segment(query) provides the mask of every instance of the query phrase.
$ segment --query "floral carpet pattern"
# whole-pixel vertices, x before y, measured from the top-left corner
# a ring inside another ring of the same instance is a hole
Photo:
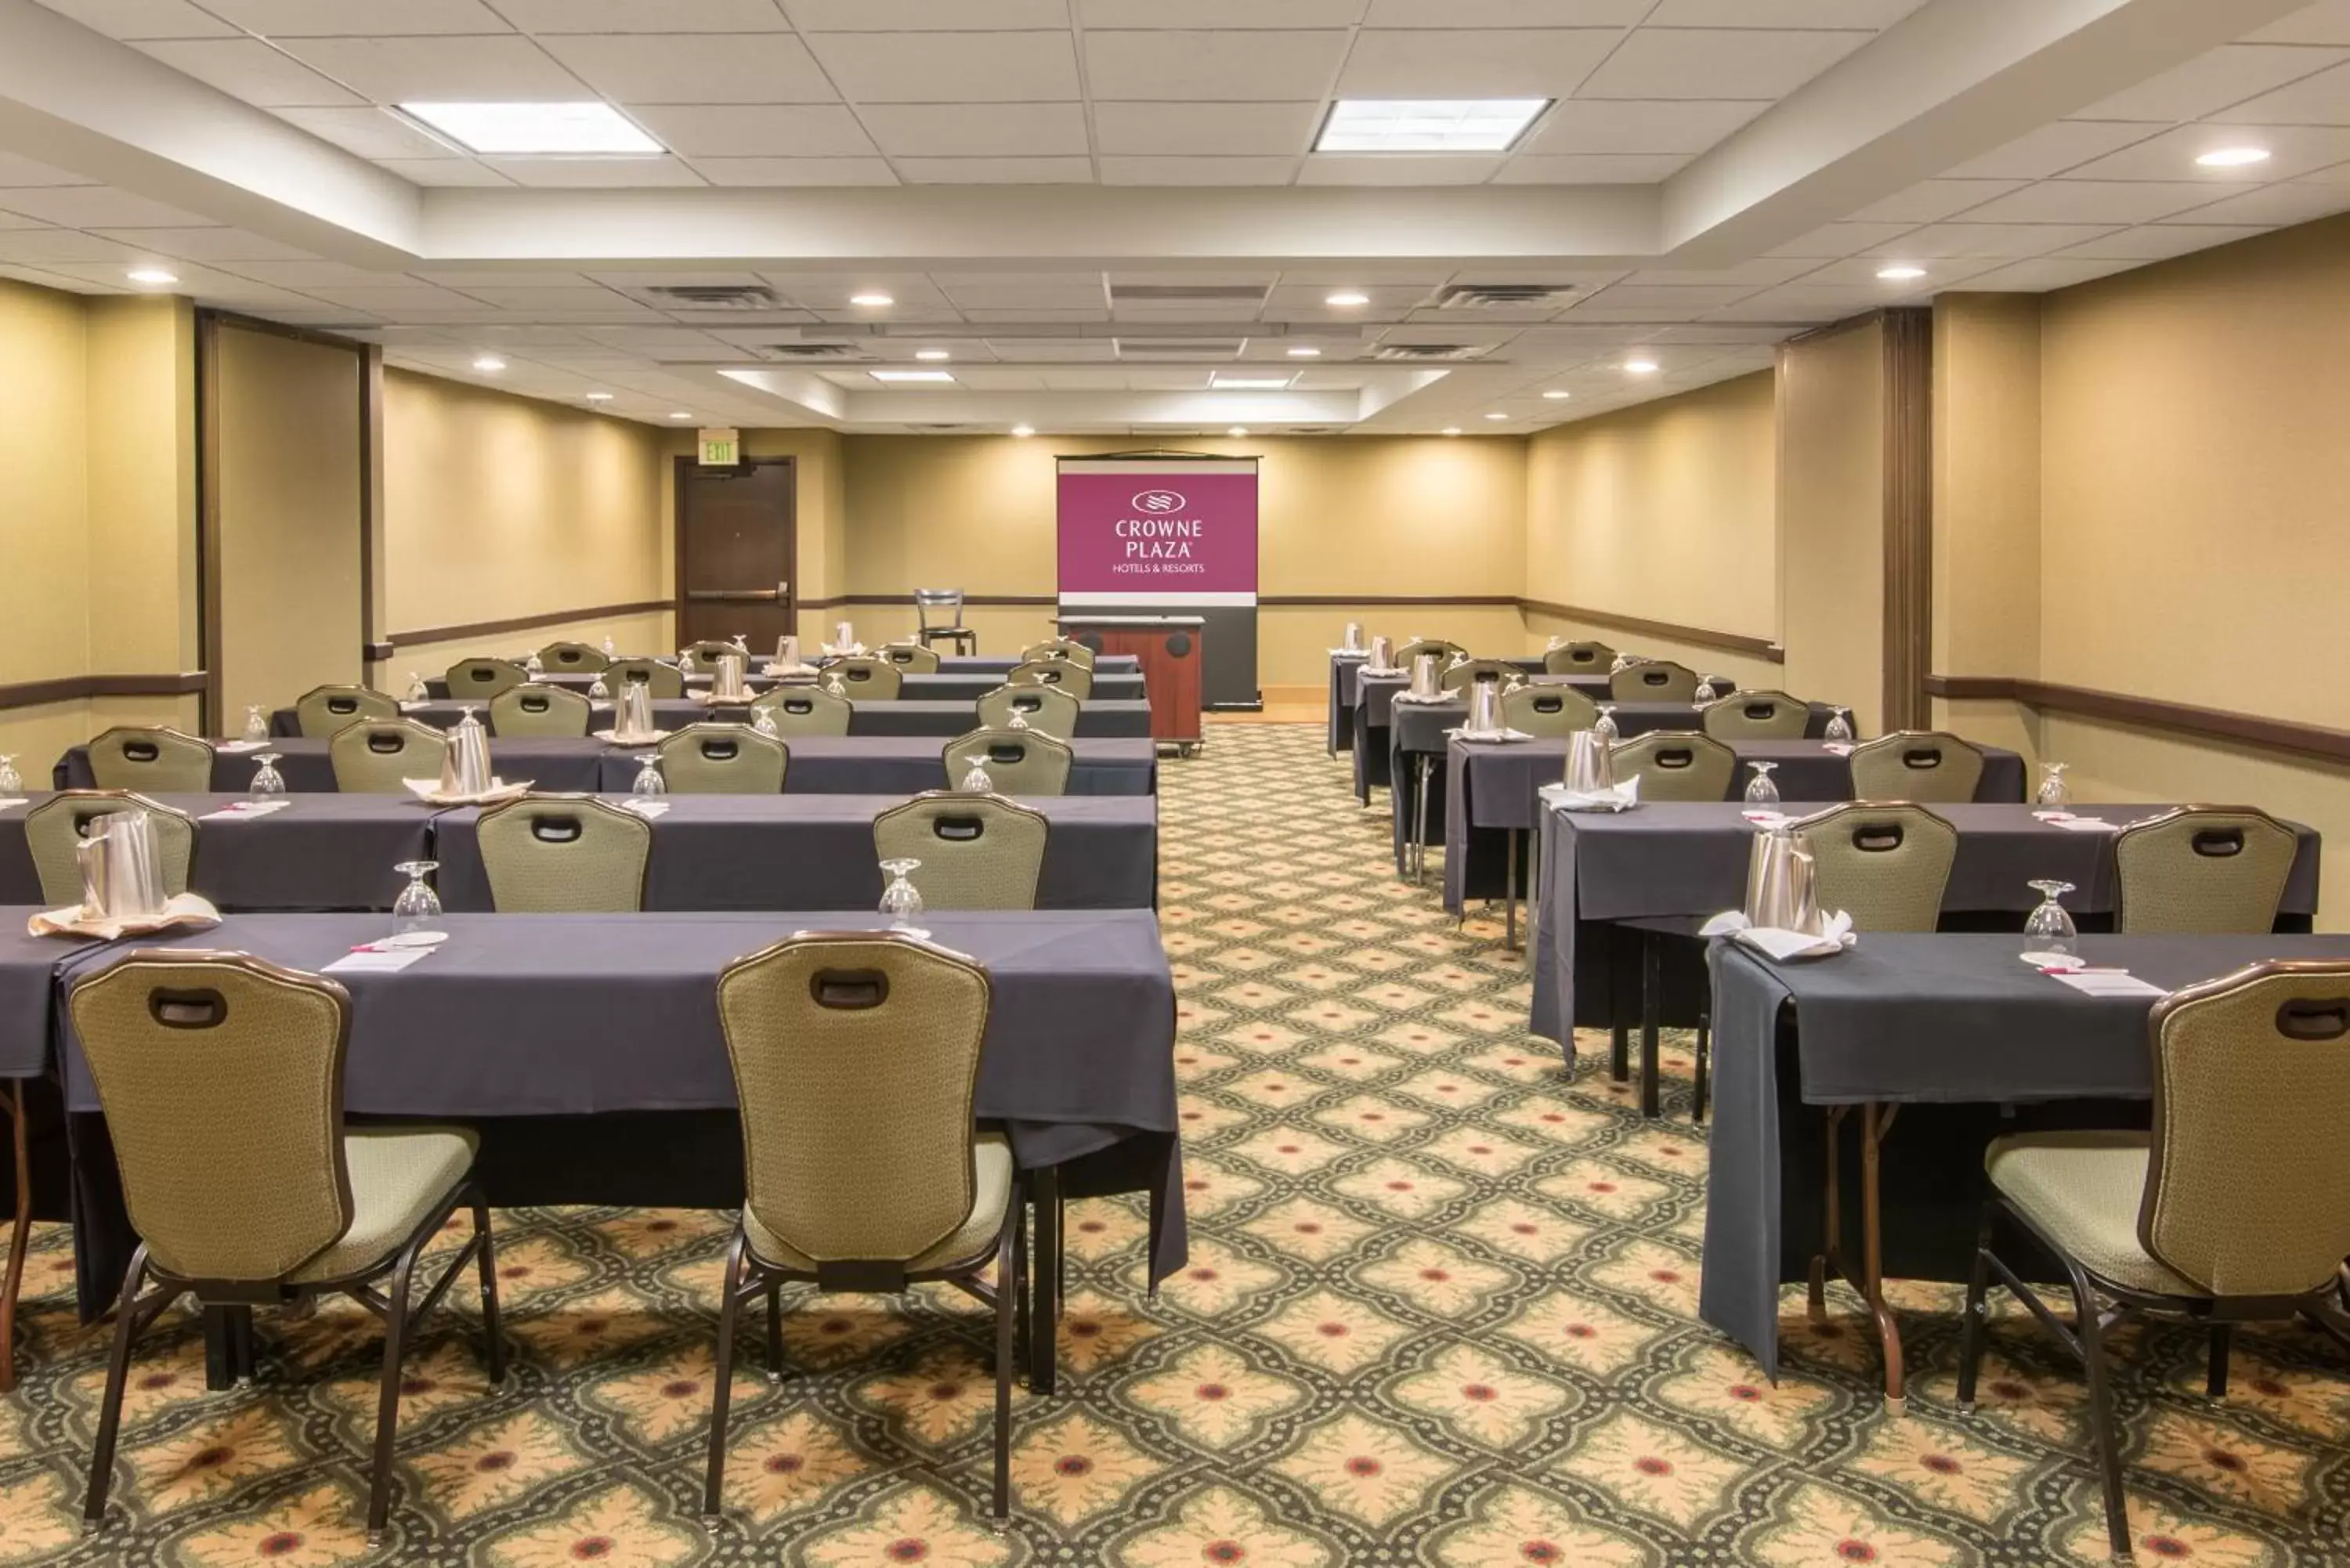
[[[484,1383],[471,1301],[429,1322],[409,1365],[391,1539],[370,1552],[360,1523],[380,1334],[356,1305],[261,1325],[261,1376],[247,1387],[207,1395],[194,1324],[177,1317],[151,1331],[134,1369],[110,1521],[94,1537],[78,1521],[106,1340],[73,1322],[66,1231],[45,1227],[32,1262],[18,1393],[0,1398],[0,1564],[460,1564],[487,1568],[767,1563],[1299,1568],[2052,1563],[2105,1556],[2078,1376],[2015,1310],[2001,1312],[1978,1414],[1954,1410],[1955,1296],[1943,1287],[1898,1287],[1913,1365],[1908,1417],[1887,1415],[1855,1298],[1839,1291],[1821,1328],[1787,1295],[1789,1367],[1779,1386],[1695,1317],[1707,1146],[1689,1119],[1686,1046],[1669,1049],[1667,1116],[1644,1126],[1589,1040],[1572,1081],[1553,1048],[1524,1034],[1528,981],[1494,919],[1457,925],[1391,873],[1385,812],[1357,808],[1316,726],[1219,725],[1201,759],[1163,768],[1162,918],[1180,991],[1191,1264],[1149,1298],[1136,1203],[1073,1204],[1061,1394],[1018,1399],[1014,1528],[988,1530],[989,1323],[967,1299],[802,1298],[786,1321],[793,1379],[769,1386],[747,1324],[722,1525],[697,1517],[725,1215],[611,1210],[505,1210],[499,1255],[515,1367],[500,1391]],[[2139,1559],[2235,1567],[2336,1564],[2350,1555],[2350,1372],[2307,1334],[2241,1334],[2229,1398],[2202,1398],[2199,1341],[2178,1333],[2124,1333],[2118,1380]]]

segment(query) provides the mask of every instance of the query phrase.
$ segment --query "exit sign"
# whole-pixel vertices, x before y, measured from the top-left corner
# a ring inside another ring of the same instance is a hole
[[[704,429],[698,431],[699,463],[703,466],[736,466],[742,462],[739,431],[731,429]]]

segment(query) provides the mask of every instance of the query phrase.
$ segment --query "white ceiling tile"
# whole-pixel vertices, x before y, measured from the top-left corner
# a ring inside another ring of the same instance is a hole
[[[1926,0],[1663,0],[1646,19],[1648,26],[1669,27],[1704,26],[1776,28],[1888,28],[1926,4]]]
[[[2247,42],[2286,44],[2350,45],[2350,0],[2322,0],[2247,36]]]
[[[2180,216],[2181,223],[2280,226],[2304,223],[2350,209],[2350,184],[2302,182],[2265,187],[2218,202]]]
[[[900,157],[895,161],[901,179],[910,183],[975,184],[1088,183],[1094,180],[1093,165],[1087,157]]]
[[[1414,186],[1480,183],[1494,176],[1506,161],[1499,155],[1400,154],[1315,154],[1305,159],[1297,182],[1303,185],[1369,185]]]
[[[1050,32],[924,33],[827,33],[810,36],[809,46],[841,94],[858,103],[1050,102],[1078,99],[1081,96],[1072,37],[1066,28]]]
[[[329,283],[302,286],[302,291],[334,303],[381,310],[484,310],[488,309],[463,294],[394,275],[376,275],[369,282],[355,284]],[[245,275],[258,275],[257,267],[246,266],[237,269]]]
[[[1794,323],[1829,322],[1872,308],[1882,301],[1860,291],[1834,288],[1806,288],[1799,285],[1773,289],[1708,314],[1708,321],[1746,322],[1780,321]]]
[[[1081,275],[1075,281],[1042,284],[1012,279],[958,280],[945,290],[956,306],[999,309],[1037,308],[1042,309],[1103,308],[1108,297],[1098,275]]]
[[[1087,81],[1096,100],[1195,101],[1202,100],[1291,101],[1324,99],[1336,73],[1350,36],[1343,31],[1238,30],[1234,32],[1168,31],[1089,31],[1085,37]]]
[[[704,182],[687,163],[673,156],[609,158],[483,158],[484,165],[524,186],[548,188],[613,189],[703,185]]]
[[[633,109],[634,116],[665,146],[684,156],[849,157],[870,155],[876,151],[854,114],[842,106],[660,106]]]
[[[1577,96],[1586,99],[1781,99],[1870,40],[1871,35],[1861,31],[1777,32],[1732,29],[1641,29],[1634,31],[1579,89]]]
[[[972,323],[986,325],[1008,325],[1035,322],[1074,325],[1107,323],[1109,316],[1107,309],[1086,310],[1008,310],[975,308],[963,313]],[[1107,350],[1112,347],[1106,339],[1102,347]]]
[[[119,39],[186,38],[234,36],[235,29],[185,0],[40,0],[43,5],[90,28]]]
[[[631,33],[647,34],[737,33],[785,30],[789,26],[772,0],[487,0],[490,5],[515,26],[538,36],[574,33]]]
[[[256,39],[243,37],[234,39],[143,42],[134,47],[181,71],[249,103],[265,108],[360,105],[368,100]]]
[[[2100,182],[2068,178],[2034,183],[1968,211],[1966,222],[1985,223],[2143,223],[2205,204],[2225,192],[2205,183],[2160,182]]]
[[[361,287],[381,286],[389,279],[398,283],[399,275],[376,272],[331,260],[279,262],[259,261],[229,264],[229,271],[279,287],[307,291],[321,286]]]
[[[1574,92],[1625,36],[1616,28],[1540,29],[1366,30],[1358,35],[1338,80],[1338,95],[1351,98],[1564,98]]]
[[[0,192],[0,207],[51,223],[72,227],[161,227],[184,228],[213,226],[213,220],[137,194],[106,186],[50,186]]]
[[[1767,101],[1570,100],[1554,104],[1534,129],[1523,151],[1543,154],[1610,154],[1700,153],[1711,148],[1771,106]]]
[[[1364,26],[1383,28],[1498,28],[1627,26],[1645,18],[1655,0],[1372,0]]]
[[[1747,285],[1755,289],[1788,281],[1814,270],[1814,262],[1807,258],[1760,258],[1727,267],[1711,269],[1647,269],[1629,274],[1623,281],[1635,285],[1696,286]]]
[[[1085,154],[1089,151],[1083,109],[1077,104],[1047,103],[1017,105],[883,105],[866,108],[859,117],[884,152],[892,156],[953,157],[1025,157]]]
[[[936,31],[950,23],[954,29],[962,31],[1066,27],[1069,22],[1066,0],[953,0],[943,9],[938,0],[781,0],[792,21],[802,32],[839,31]]]
[[[2204,224],[2179,223],[2122,230],[2057,254],[2064,256],[2153,261],[2229,244],[2269,232],[2265,226]]]
[[[1626,283],[1613,286],[1588,296],[1589,303],[1609,308],[1622,308],[1689,306],[1699,311],[1734,303],[1758,291],[1761,286],[1742,284],[1702,286],[1652,286]],[[1583,313],[1584,306],[1579,303],[1569,321]]]
[[[1200,154],[1295,156],[1305,152],[1323,111],[1320,102],[1216,104],[1111,102],[1097,105],[1093,122],[1096,146],[1102,153],[1158,157]]]
[[[5,151],[0,151],[0,189],[26,187],[94,184],[99,182],[79,174]]]
[[[2350,160],[2350,126],[2231,126],[2208,123],[2179,127],[2068,171],[2067,179],[2192,181],[2207,184],[2250,186],[2296,178]],[[2233,169],[2200,167],[2194,160],[2206,151],[2249,144],[2265,148],[2273,155],[2266,162]]]
[[[478,0],[400,0],[399,5],[386,5],[380,0],[202,0],[206,9],[223,19],[264,37],[348,36],[490,34],[512,32],[511,26]]]
[[[418,185],[439,187],[471,187],[501,186],[512,184],[504,176],[470,158],[406,160],[376,160],[377,165]]]
[[[142,259],[143,253],[118,242],[68,229],[45,229],[0,232],[0,261],[36,265],[104,262],[128,265]]]
[[[0,211],[0,230],[16,231],[52,228],[56,226],[40,220],[16,213]]]
[[[595,95],[529,38],[509,35],[490,36],[329,37],[286,40],[286,51],[378,103],[472,100],[489,101],[577,100]]]
[[[1910,232],[1916,225],[1905,223],[1843,223],[1825,225],[1788,241],[1767,253],[1771,257],[1814,257],[1824,259],[1841,258],[1891,241]]]
[[[452,157],[459,151],[389,109],[370,106],[360,108],[286,108],[277,110],[279,117],[350,152],[368,159]]]
[[[1997,150],[1964,162],[1945,171],[1950,177],[2027,180],[2048,178],[2153,135],[2155,128],[2143,124],[2059,120],[2036,130]]]
[[[786,187],[893,185],[899,182],[886,159],[841,157],[831,158],[702,157],[691,160],[695,169],[712,185]]]
[[[584,274],[567,271],[512,271],[498,269],[420,269],[408,275],[418,281],[456,289],[495,288],[576,289],[593,287],[595,284]]]
[[[1128,157],[1106,155],[1099,160],[1101,180],[1107,184],[1134,185],[1285,185],[1294,178],[1300,160],[1293,157],[1205,156],[1174,157]]]
[[[104,236],[161,256],[208,263],[265,261],[291,261],[317,259],[310,253],[270,237],[225,227],[176,228],[106,228],[97,230]]]
[[[702,34],[665,36],[639,34],[543,37],[541,46],[608,99],[624,104],[836,103],[840,98],[801,40],[785,33],[731,34]]]
[[[1835,287],[1876,291],[1889,302],[1921,291],[1929,293],[1962,285],[1965,278],[2007,265],[1997,258],[1933,258],[1927,265],[1927,276],[1919,280],[1883,280],[1876,275],[1892,261],[1915,262],[1911,257],[1856,257],[1825,264],[1793,281],[1808,287]]]
[[[1927,260],[1947,257],[2016,258],[2042,254],[2097,238],[2116,225],[2045,223],[2001,224],[1983,223],[1960,222],[1932,225],[1914,231],[1887,244],[1871,248],[1870,254],[1893,259]]]
[[[1968,180],[1944,179],[1925,182],[1852,213],[1849,217],[1856,222],[1901,222],[1914,223],[1938,222],[2022,188],[2027,182],[2017,180]]]
[[[2156,77],[2076,112],[2072,118],[2088,120],[2183,121],[2210,115],[2350,58],[2350,53],[2314,48],[2235,45],[2210,50]]]
[[[2350,66],[2338,66],[2277,91],[2250,99],[2212,116],[2227,123],[2292,125],[2350,125]]]
[[[1589,183],[1656,183],[1667,179],[1692,161],[1689,154],[1542,156],[1521,153],[1510,159],[1495,177],[1495,183],[1585,184]]]
[[[1966,286],[1969,291],[2012,292],[2038,292],[2066,287],[2126,269],[2136,264],[2125,260],[2045,257],[2017,262],[1969,279]]]
[[[480,303],[505,310],[529,312],[543,311],[617,310],[640,309],[650,317],[652,311],[604,287],[582,283],[570,286],[535,286],[525,283],[494,284],[475,283],[463,286],[461,291]]]

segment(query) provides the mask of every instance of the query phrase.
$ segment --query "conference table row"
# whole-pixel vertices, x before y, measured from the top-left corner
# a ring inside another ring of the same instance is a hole
[[[971,702],[1004,684],[1009,664],[1000,670],[951,670],[943,667],[940,672],[903,672],[896,700]],[[1142,701],[1147,698],[1144,678],[1137,667],[1120,672],[1097,664],[1089,692],[1089,700]],[[597,678],[594,674],[547,673],[537,678],[540,683],[587,692]],[[451,695],[445,675],[428,678],[424,683],[429,698],[447,701]],[[746,684],[755,694],[783,683],[756,673],[747,676]],[[685,680],[688,691],[710,687],[712,678],[707,673],[695,673]]]
[[[918,736],[949,739],[982,726],[973,701],[879,701],[855,699],[847,733],[851,736]],[[1076,737],[1093,739],[1149,739],[1152,735],[1150,706],[1147,701],[1091,699],[1081,701],[1074,732]],[[689,698],[655,701],[651,705],[654,727],[670,732],[693,722],[751,722],[753,715],[749,702],[716,702]],[[452,728],[464,713],[472,712],[496,736],[495,717],[486,701],[401,702],[400,716],[437,728]],[[269,729],[273,737],[294,738],[303,735],[299,717],[293,708],[280,708],[270,715]],[[592,706],[587,728],[589,732],[615,727],[615,706],[600,701]]]
[[[99,943],[26,937],[27,908],[0,908],[0,1079],[62,1075],[79,1304],[87,1319],[108,1308],[134,1244],[97,1096],[62,1000],[71,985],[147,947],[240,950],[298,971],[328,971],[352,997],[343,1103],[352,1117],[463,1121],[481,1131],[480,1177],[494,1205],[626,1204],[733,1209],[743,1194],[733,1081],[716,1009],[716,980],[728,964],[802,929],[880,929],[887,922],[869,909],[793,914],[448,915],[446,942],[400,971],[333,972],[334,962],[386,932],[382,918],[365,914],[230,914],[213,929]],[[1152,1209],[1148,1272],[1152,1285],[1184,1263],[1187,1247],[1172,1052],[1176,1012],[1172,979],[1154,915],[1140,910],[936,913],[920,919],[931,940],[984,963],[993,989],[973,1106],[981,1122],[1004,1130],[1035,1194],[1039,1247],[1035,1325],[1045,1382],[1057,1301],[1058,1199],[1122,1191],[1147,1192]]]
[[[783,737],[789,756],[784,794],[908,794],[949,786],[944,743],[934,736],[853,735]],[[616,794],[630,791],[649,749],[588,738],[527,737],[492,741],[493,770],[510,784],[527,780],[539,790]],[[293,794],[334,792],[337,784],[326,738],[290,738],[265,742],[218,742],[211,786],[220,793],[244,793],[257,770],[255,754],[265,749],[278,757],[277,770]],[[1066,784],[1067,794],[1128,795],[1156,794],[1157,747],[1149,739],[1080,739],[1072,742],[1073,761]],[[86,744],[67,751],[53,771],[55,788],[86,788],[94,784]]]
[[[435,885],[446,909],[486,912],[495,908],[478,839],[479,808],[435,807],[404,795],[330,793],[286,795],[262,815],[244,794],[161,794],[149,797],[189,814],[198,824],[188,888],[226,911],[388,910],[407,881],[394,867],[409,861],[437,860]],[[873,835],[873,819],[907,797],[885,794],[668,794],[650,820],[651,844],[643,894],[644,907],[654,911],[806,910],[877,905],[882,890]],[[1045,909],[1150,909],[1156,903],[1157,801],[1149,795],[1035,797],[1019,803],[1045,815],[1049,827],[1036,903]],[[0,806],[0,905],[43,901],[25,826],[30,812],[50,796],[34,794],[24,805]]]

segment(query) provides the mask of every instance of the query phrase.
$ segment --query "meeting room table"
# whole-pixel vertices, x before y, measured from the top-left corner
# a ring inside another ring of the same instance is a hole
[[[783,737],[788,754],[785,792],[907,795],[948,785],[944,740],[928,736],[801,736]],[[527,781],[539,791],[629,794],[650,748],[616,745],[592,737],[492,740],[489,755],[494,774],[510,783]],[[292,794],[334,792],[337,787],[327,740],[305,737],[252,742],[217,742],[212,784],[218,792],[244,792],[257,770],[255,754],[265,749],[280,757],[276,766]],[[1078,739],[1070,743],[1074,758],[1066,793],[1073,794],[1148,794],[1156,793],[1156,746],[1149,739]],[[70,748],[52,771],[56,788],[88,788],[93,784],[86,744]]]
[[[896,700],[969,703],[1005,684],[1010,666],[1002,670],[942,670],[936,672],[906,671],[902,676]],[[1097,666],[1089,693],[1090,700],[1139,701],[1147,700],[1144,678],[1138,668],[1123,671],[1104,670]],[[541,675],[540,682],[587,692],[597,679],[593,674],[562,673]],[[745,686],[756,695],[779,684],[810,684],[810,677],[781,682],[757,673],[746,674]],[[439,702],[451,700],[445,676],[435,676],[424,681],[429,699]],[[685,679],[689,691],[712,684],[710,673],[697,673]]]
[[[1575,1026],[1611,1028],[1619,1078],[1635,1015],[1642,1036],[1638,1096],[1644,1115],[1659,1111],[1658,1030],[1664,1023],[1694,1023],[1708,985],[1696,933],[1711,916],[1743,906],[1752,839],[1760,828],[1740,804],[1656,802],[1617,814],[1543,808],[1529,940],[1533,981],[1530,1032],[1559,1043],[1571,1070]],[[2023,804],[1969,803],[1929,806],[1957,830],[1958,843],[1942,903],[1944,929],[2020,929],[2040,896],[2027,884],[2047,878],[2074,885],[2062,902],[2085,930],[2109,926],[2117,898],[2113,830],[2174,808],[2161,804],[2075,804],[2069,817],[2107,825],[2098,830],[2062,826]],[[2292,824],[2299,846],[2281,902],[2280,930],[2307,931],[2317,905],[2320,839],[2308,826]]]
[[[974,701],[852,701],[850,736],[888,735],[951,738],[981,727]],[[1152,734],[1150,708],[1148,701],[1088,698],[1080,703],[1074,734],[1080,738],[1149,738]],[[750,722],[753,716],[749,702],[717,703],[692,699],[669,699],[652,702],[653,721],[658,729],[673,730],[696,722]],[[436,728],[448,729],[471,711],[495,736],[495,721],[487,702],[437,701],[400,704],[400,715]],[[299,718],[293,708],[280,708],[272,714],[269,727],[274,737],[291,738],[301,735]],[[613,728],[615,708],[600,701],[590,709],[589,732]]]
[[[1340,748],[1354,745],[1354,712],[1358,681],[1367,668],[1368,650],[1329,649],[1328,712],[1328,750],[1334,757]],[[1542,656],[1513,658],[1504,661],[1530,677],[1542,674],[1545,664]],[[1399,678],[1408,685],[1408,671]]]
[[[1866,1303],[1884,1358],[1887,1395],[1897,1411],[1905,1390],[1900,1329],[1881,1292],[1884,1277],[1964,1281],[1970,1268],[1983,1194],[1983,1147],[2002,1133],[2089,1127],[2146,1127],[2152,1085],[2148,1016],[2158,995],[2270,959],[2350,960],[2350,935],[2084,935],[2079,948],[2087,965],[2122,969],[2149,988],[2140,994],[2088,994],[2022,961],[2020,934],[1861,934],[1852,950],[1822,959],[1776,962],[1734,941],[1714,942],[1712,1005],[1717,1085],[1708,1168],[1700,1314],[1778,1375],[1781,1284],[1812,1281],[1815,1318],[1824,1280],[1845,1276]],[[1859,1169],[1837,1157],[1843,1123],[1858,1124]],[[2294,899],[2305,914],[2310,888],[2297,869]],[[1846,1261],[1847,1237],[1857,1239],[1858,1264]]]
[[[49,942],[53,957],[0,941],[0,1071],[31,1070],[55,1033],[72,1155],[77,1281],[86,1321],[113,1303],[134,1243],[97,1096],[62,1002],[70,987],[143,947],[234,950],[338,980],[352,997],[342,1102],[352,1117],[466,1122],[481,1134],[478,1177],[497,1207],[577,1203],[737,1209],[743,1192],[733,1079],[717,1014],[716,982],[725,967],[798,931],[882,929],[881,918],[869,909],[765,914],[448,915],[437,923],[449,940],[400,971],[331,971],[329,965],[387,932],[377,915],[228,915],[214,928],[102,943]],[[933,912],[920,918],[931,940],[984,964],[993,990],[973,1104],[978,1119],[1006,1133],[1035,1207],[1038,1241],[1031,1325],[1041,1391],[1048,1391],[1058,1300],[1059,1201],[1125,1190],[1148,1193],[1151,1215],[1146,1276],[1153,1285],[1184,1264],[1187,1246],[1173,1062],[1175,991],[1154,914],[1135,910]],[[229,1372],[225,1321],[213,1324],[211,1374],[217,1382]],[[24,910],[0,912],[21,933]]]

